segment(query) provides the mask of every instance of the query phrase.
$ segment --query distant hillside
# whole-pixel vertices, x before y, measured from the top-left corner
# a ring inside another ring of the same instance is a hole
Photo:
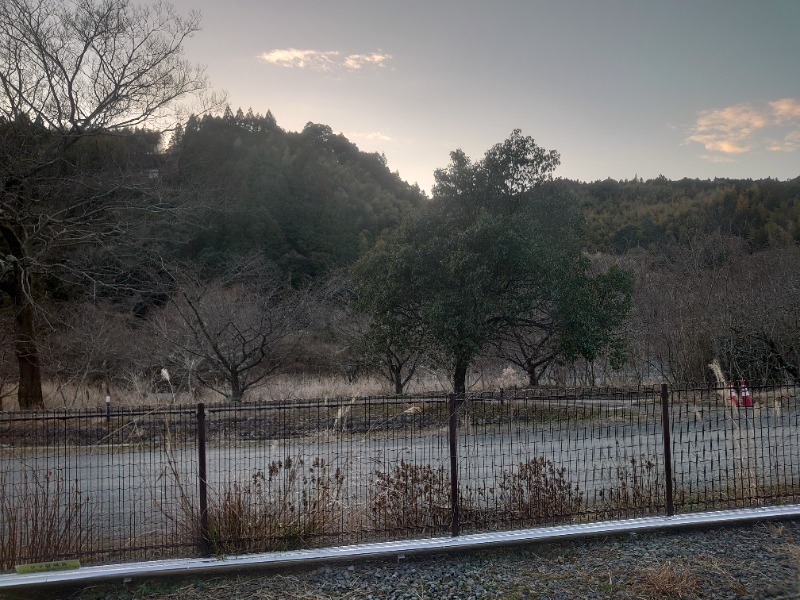
[[[179,178],[196,198],[199,217],[181,250],[183,257],[212,265],[240,253],[258,249],[295,276],[316,276],[334,268],[349,265],[384,232],[397,226],[406,215],[427,200],[422,191],[389,170],[383,155],[364,152],[326,125],[310,123],[299,133],[281,130],[270,112],[263,116],[228,109],[223,116],[191,117],[175,138],[171,151],[177,160]],[[635,247],[651,248],[701,232],[720,231],[746,239],[753,249],[800,242],[800,178],[784,182],[775,180],[685,179],[673,181],[660,177],[651,180],[568,182],[575,189],[586,219],[586,242],[590,249],[619,253]]]
[[[621,252],[634,247],[649,247],[684,238],[692,232],[720,231],[746,239],[754,249],[800,242],[800,178],[783,182],[771,179],[753,181],[722,179],[709,180],[685,179],[673,181],[660,177],[655,179],[623,181],[609,180],[575,184],[587,222],[590,246],[600,250]]]
[[[343,136],[334,134],[329,126],[310,123],[299,133],[287,132],[279,127],[270,112],[264,116],[227,109],[223,116],[191,117],[176,137],[172,150],[177,156],[180,176],[194,192],[203,217],[183,250],[185,257],[213,263],[224,260],[228,255],[258,249],[294,275],[315,276],[331,268],[351,264],[385,230],[395,227],[405,215],[426,199],[418,186],[412,186],[390,171],[383,156],[361,151]]]

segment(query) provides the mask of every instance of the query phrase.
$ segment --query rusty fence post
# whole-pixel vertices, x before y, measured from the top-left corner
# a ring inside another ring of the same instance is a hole
[[[662,383],[661,390],[662,422],[663,436],[662,434],[664,454],[663,452],[665,482],[666,508],[667,516],[674,516],[673,484],[673,472],[670,429],[671,429],[671,422],[669,406],[669,389],[668,384]]]
[[[449,431],[450,474],[451,476],[451,509],[452,537],[458,536],[460,532],[459,505],[458,463],[457,446],[457,412],[458,404],[456,399],[456,395],[451,393],[448,397]]]
[[[199,516],[200,538],[200,550],[202,555],[206,556],[210,555],[211,551],[208,518],[207,489],[206,441],[206,428],[204,403],[200,402],[197,407],[197,432],[198,466],[199,506],[200,512]]]

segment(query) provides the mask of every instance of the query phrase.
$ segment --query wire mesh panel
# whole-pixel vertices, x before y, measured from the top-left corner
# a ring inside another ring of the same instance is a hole
[[[504,529],[569,521],[640,515],[663,511],[665,502],[663,493],[662,434],[659,394],[655,389],[617,390],[600,389],[556,390],[542,389],[503,394],[485,394],[464,400],[461,406],[459,426],[459,473],[462,525],[466,530]]]
[[[86,562],[106,562],[212,553],[225,554],[499,530],[569,522],[663,514],[671,510],[666,491],[673,490],[674,508],[683,512],[797,502],[800,494],[800,408],[795,387],[757,387],[745,403],[729,389],[702,388],[671,391],[667,408],[671,441],[664,436],[662,393],[659,389],[544,389],[478,394],[451,400],[442,396],[349,398],[323,400],[129,409],[0,413],[0,571],[23,563],[78,558]],[[672,457],[666,464],[665,441]]]
[[[430,479],[442,475],[447,456],[446,406],[442,398],[355,398],[308,402],[274,403],[208,408],[207,452],[209,497],[209,536],[214,550],[224,552],[284,549],[437,533],[443,524],[437,516],[437,484]]]
[[[674,474],[676,485],[676,509],[685,512],[700,510],[758,506],[794,502],[800,497],[800,395],[795,387],[762,386],[749,390],[752,401],[739,398],[737,390],[731,386],[672,391],[671,410]]]
[[[2,489],[0,500],[1,561],[3,569],[29,562],[74,558],[91,562],[180,555],[194,550],[196,542],[192,532],[196,459],[190,445],[194,435],[194,423],[190,411],[149,409],[108,411],[53,411],[0,416],[0,485]]]

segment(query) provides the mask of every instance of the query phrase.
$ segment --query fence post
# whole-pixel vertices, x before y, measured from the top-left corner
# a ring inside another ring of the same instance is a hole
[[[199,520],[200,534],[200,550],[203,555],[210,555],[211,549],[208,521],[207,488],[206,442],[206,429],[204,403],[200,402],[197,407],[197,424],[198,471],[200,522]]]
[[[663,458],[664,462],[666,505],[666,510],[667,516],[674,516],[673,479],[672,460],[670,431],[671,425],[669,406],[669,389],[668,384],[662,383],[661,390],[662,422],[663,436],[662,434],[664,453]]]
[[[458,469],[457,442],[457,406],[456,395],[451,393],[448,397],[449,431],[450,475],[451,473],[451,506],[452,528],[452,536],[455,537],[459,535],[460,531],[459,508]]]

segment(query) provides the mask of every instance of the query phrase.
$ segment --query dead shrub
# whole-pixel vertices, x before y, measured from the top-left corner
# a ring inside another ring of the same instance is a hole
[[[515,469],[505,470],[498,486],[499,494],[497,505],[501,518],[527,524],[541,524],[568,520],[580,510],[583,500],[578,484],[571,484],[564,468],[557,468],[553,462],[539,456],[520,463]]]
[[[376,471],[372,474],[370,495],[368,502],[371,523],[377,529],[384,531],[416,531],[424,533],[442,532],[450,528],[452,522],[450,481],[445,476],[444,467],[434,468],[429,465],[417,465],[402,460],[388,473]]]
[[[234,482],[219,493],[217,497],[210,499],[208,512],[209,534],[212,550],[218,554],[296,549],[309,546],[314,538],[324,534],[335,519],[344,477],[342,470],[338,468],[333,472],[323,459],[315,458],[308,468],[303,459],[271,461],[266,473],[260,469],[254,472],[247,483]]]
[[[660,470],[655,460],[641,455],[638,460],[634,457],[628,458],[624,456],[619,457],[615,472],[615,485],[609,489],[600,490],[599,495],[606,509],[613,511],[629,511],[649,513],[662,510],[666,501],[666,493]]]

